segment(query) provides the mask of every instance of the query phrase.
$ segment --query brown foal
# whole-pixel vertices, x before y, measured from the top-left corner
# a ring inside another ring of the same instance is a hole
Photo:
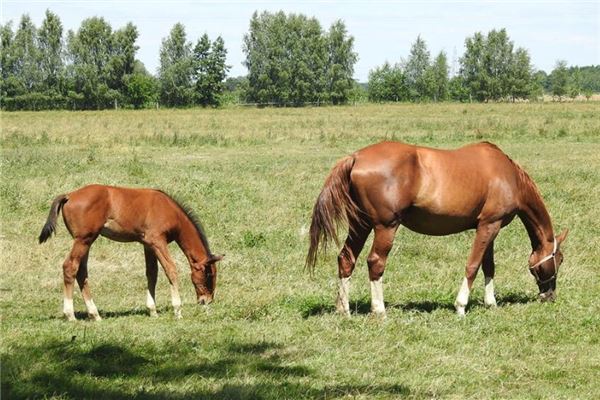
[[[43,228],[39,237],[39,243],[45,242],[55,230],[58,215],[62,209],[64,223],[74,240],[72,248],[63,265],[64,283],[64,314],[68,320],[75,320],[73,301],[73,286],[76,279],[81,290],[89,316],[95,320],[101,320],[89,289],[87,264],[90,247],[99,235],[121,242],[141,242],[144,246],[147,282],[147,306],[151,316],[156,316],[155,293],[159,260],[170,283],[172,302],[176,318],[181,318],[181,300],[179,294],[176,266],[168,250],[168,243],[175,241],[183,251],[191,267],[191,276],[196,292],[198,303],[203,304],[212,302],[216,285],[217,271],[216,264],[224,256],[216,256],[211,253],[205,234],[200,224],[191,212],[161,191],[150,189],[133,189],[99,185],[90,185],[70,193],[58,196],[53,201],[47,221]]]
[[[387,258],[397,229],[402,225],[418,233],[429,235],[447,235],[475,228],[475,239],[466,265],[465,276],[455,303],[457,313],[464,315],[472,284],[481,265],[485,278],[485,305],[496,306],[493,285],[494,269],[494,240],[500,229],[519,216],[530,237],[532,252],[529,258],[529,268],[537,283],[542,301],[554,300],[558,268],[564,259],[559,247],[566,238],[567,230],[555,237],[550,218],[539,192],[528,174],[496,146],[486,142],[473,144],[454,150],[441,150],[393,142],[384,142],[364,148],[340,160],[327,178],[314,207],[310,232],[310,246],[307,258],[307,266],[314,268],[320,243],[325,249],[329,240],[337,241],[337,223],[345,220],[349,225],[349,233],[338,258],[340,284],[336,305],[339,312],[349,314],[349,281],[360,253],[370,232],[374,229],[374,241],[367,260],[371,285],[371,312],[385,315],[382,280]]]

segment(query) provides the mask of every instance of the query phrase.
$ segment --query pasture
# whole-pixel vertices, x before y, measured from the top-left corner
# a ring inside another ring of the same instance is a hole
[[[372,105],[294,109],[151,110],[133,111],[2,113],[0,207],[2,265],[0,282],[2,382],[2,398],[278,399],[319,398],[533,398],[595,398],[600,392],[600,114],[598,103],[545,104],[512,104]],[[366,256],[371,240],[361,255],[352,280],[351,319],[333,313],[337,282],[337,249],[329,251],[319,262],[313,277],[304,270],[311,210],[325,178],[338,158],[384,138],[449,149],[478,140],[493,141],[529,172],[541,191],[557,233],[566,227],[571,230],[564,247],[565,259],[558,278],[558,300],[552,305],[537,302],[537,286],[526,268],[531,245],[519,219],[501,231],[496,241],[496,309],[483,306],[483,277],[480,270],[465,319],[456,316],[453,307],[474,233],[429,238],[400,228],[385,272],[386,321],[370,316]],[[60,218],[56,236],[42,246],[36,243],[53,197],[90,183],[161,188],[190,206],[203,222],[213,252],[227,254],[220,264],[215,302],[208,307],[196,305],[188,264],[175,244],[170,245],[179,271],[183,319],[174,319],[166,276],[159,270],[157,293],[158,318],[148,318],[145,306],[146,284],[142,246],[99,239],[92,248],[89,261],[90,287],[103,322],[88,322],[79,289],[75,290],[76,323],[62,319],[62,263],[72,242]]]

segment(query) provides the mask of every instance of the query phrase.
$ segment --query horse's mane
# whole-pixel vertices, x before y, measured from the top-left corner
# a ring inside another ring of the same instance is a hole
[[[526,190],[532,193],[541,199],[541,194],[539,190],[532,179],[529,175],[518,163],[513,160],[504,152],[496,145],[490,142],[484,141],[482,143],[498,151],[503,154],[514,167],[518,177],[518,182],[522,189]]]
[[[209,244],[202,224],[196,214],[192,210],[189,206],[179,200],[175,197],[161,190],[157,190],[172,200],[186,216],[194,226],[208,254],[212,254],[210,250]]]

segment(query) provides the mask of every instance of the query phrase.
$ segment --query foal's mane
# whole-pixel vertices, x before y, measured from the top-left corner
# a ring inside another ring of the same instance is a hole
[[[157,190],[165,195],[174,202],[194,226],[208,254],[212,254],[210,250],[208,241],[202,224],[197,216],[188,205],[187,205],[171,195],[161,190]]]

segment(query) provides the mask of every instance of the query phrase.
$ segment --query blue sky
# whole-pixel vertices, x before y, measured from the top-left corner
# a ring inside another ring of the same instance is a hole
[[[0,0],[2,24],[12,20],[14,28],[23,13],[28,13],[38,27],[47,8],[60,16],[64,28],[76,30],[84,19],[93,16],[102,16],[116,29],[131,21],[137,26],[140,34],[138,41],[139,49],[137,56],[151,72],[156,72],[160,44],[175,23],[180,22],[185,25],[189,40],[194,42],[205,32],[213,39],[221,34],[228,50],[228,62],[232,67],[230,76],[244,75],[242,44],[243,35],[247,32],[251,15],[256,10],[294,12],[316,17],[325,30],[337,19],[343,20],[349,32],[355,39],[355,50],[360,57],[355,67],[355,77],[360,81],[367,81],[369,70],[386,62],[396,63],[407,56],[411,45],[419,34],[425,39],[432,56],[444,49],[451,64],[463,54],[465,38],[478,31],[485,33],[494,28],[506,28],[515,45],[528,49],[535,67],[550,72],[558,59],[566,59],[569,65],[600,65],[600,0],[574,1],[538,1],[532,0],[508,1],[403,1],[399,0],[351,1],[324,0],[302,1],[264,1],[140,0],[69,0],[55,1],[33,0]]]

